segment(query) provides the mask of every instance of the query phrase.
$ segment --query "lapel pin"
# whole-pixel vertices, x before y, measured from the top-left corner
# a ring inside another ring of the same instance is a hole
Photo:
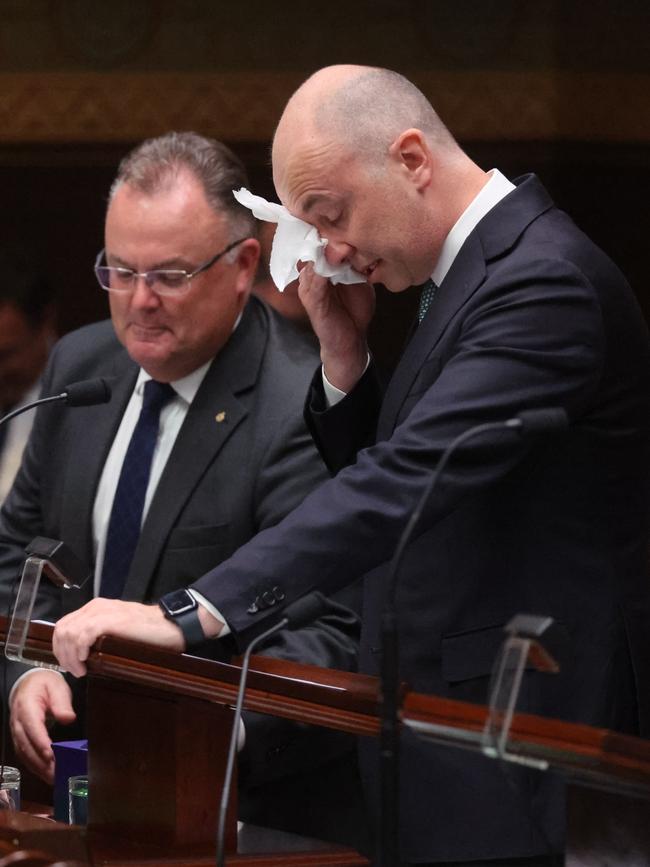
[[[225,411],[221,411],[215,415],[215,420],[217,423],[221,423],[226,420],[226,415]]]

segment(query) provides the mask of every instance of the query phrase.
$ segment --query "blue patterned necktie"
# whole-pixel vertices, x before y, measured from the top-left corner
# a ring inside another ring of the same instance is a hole
[[[421,291],[418,314],[418,322],[422,322],[430,306],[435,294],[437,287],[433,280],[429,279],[423,286]]]
[[[160,414],[163,406],[176,395],[171,385],[150,380],[145,383],[142,409],[125,455],[113,502],[107,533],[100,589],[100,596],[112,598],[121,597],[140,533],[144,503],[149,480],[153,454],[158,435]]]

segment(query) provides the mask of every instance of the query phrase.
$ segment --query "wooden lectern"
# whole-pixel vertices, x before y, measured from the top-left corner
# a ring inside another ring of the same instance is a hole
[[[72,860],[116,865],[165,864],[205,866],[214,862],[214,829],[232,711],[240,674],[238,667],[169,652],[106,636],[98,641],[88,661],[88,717],[90,796],[89,826],[82,841],[89,855],[79,845],[80,830],[58,826],[59,844],[43,837],[42,846],[33,827],[21,830],[16,815],[0,839],[13,838],[18,846],[43,849]],[[605,730],[517,713],[511,727],[508,751],[518,757],[539,762],[564,775],[570,787],[567,866],[633,863],[650,863],[650,742]],[[378,682],[373,678],[258,657],[251,667],[245,705],[251,710],[367,736],[378,735]],[[486,707],[406,692],[402,705],[402,723],[424,737],[451,748],[483,750]],[[234,803],[229,811],[227,861],[239,865],[367,865],[367,860],[352,850],[329,846],[288,850],[279,847],[292,844],[281,835],[266,841],[255,851],[238,850]],[[51,628],[34,624],[30,629],[29,654],[51,659]],[[67,850],[61,841],[76,837]]]
[[[88,661],[87,726],[90,788],[88,828],[82,831],[59,825],[56,830],[44,820],[0,814],[0,840],[11,838],[17,847],[50,851],[59,859],[133,867],[142,864],[205,867],[214,864],[217,815],[240,672],[239,667],[169,652],[128,641],[106,637],[98,640]],[[272,671],[250,671],[245,706],[255,711],[352,732],[376,733],[377,684],[372,678],[259,658],[258,668],[264,669],[268,663]],[[354,850],[265,829],[245,827],[238,837],[236,818],[236,793],[233,785],[226,832],[227,864],[302,867],[364,867],[368,860]],[[31,658],[52,661],[51,626],[31,624],[26,652]]]

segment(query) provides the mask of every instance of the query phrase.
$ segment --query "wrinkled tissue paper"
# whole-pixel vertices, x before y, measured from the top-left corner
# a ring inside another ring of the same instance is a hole
[[[327,239],[321,238],[316,228],[294,216],[282,205],[267,201],[244,188],[232,192],[238,202],[251,210],[257,219],[278,223],[272,246],[270,261],[270,274],[277,288],[281,291],[298,277],[297,261],[313,261],[315,272],[321,276],[326,277],[334,284],[339,283],[350,284],[366,282],[364,277],[355,271],[348,265],[331,265],[327,262],[324,251],[327,244]]]

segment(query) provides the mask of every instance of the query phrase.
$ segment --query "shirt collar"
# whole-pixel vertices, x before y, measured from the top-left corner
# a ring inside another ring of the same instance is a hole
[[[184,377],[170,383],[176,392],[178,397],[185,401],[188,405],[191,404],[213,360],[210,360],[196,370]],[[136,382],[135,391],[141,397],[144,392],[144,383],[153,378],[141,368]]]
[[[433,282],[438,286],[442,283],[466,239],[484,216],[502,199],[516,188],[503,174],[496,169],[492,169],[489,173],[489,179],[474,199],[457,220],[444,241],[438,261],[432,275]]]

